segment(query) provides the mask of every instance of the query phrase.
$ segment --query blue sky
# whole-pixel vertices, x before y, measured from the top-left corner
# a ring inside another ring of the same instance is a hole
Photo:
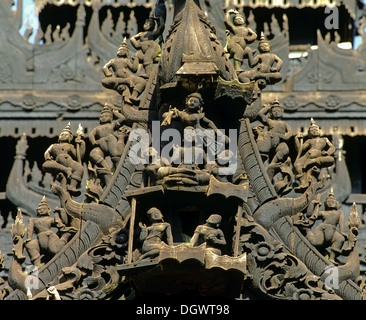
[[[26,28],[26,23],[28,19],[29,23],[33,26],[34,31],[29,40],[29,42],[34,43],[34,40],[36,35],[36,31],[38,27],[38,19],[35,14],[35,9],[34,0],[23,0],[23,24],[20,30],[20,34],[24,35]],[[16,9],[17,1],[18,0],[14,0],[15,3],[13,8]]]

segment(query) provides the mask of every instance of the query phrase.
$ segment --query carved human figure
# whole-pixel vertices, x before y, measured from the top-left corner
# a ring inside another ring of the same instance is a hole
[[[216,214],[211,214],[204,225],[201,225],[196,228],[193,237],[191,238],[190,245],[192,246],[196,246],[202,243],[206,243],[206,247],[217,255],[221,255],[222,250],[226,243],[225,237],[223,232],[219,228],[222,219],[220,215]]]
[[[112,174],[111,169],[106,161],[106,157],[110,157],[114,165],[117,164],[122,154],[124,145],[124,138],[127,137],[128,132],[122,133],[122,137],[118,139],[115,134],[118,129],[122,127],[126,119],[123,115],[116,111],[112,112],[106,103],[100,114],[99,122],[100,124],[93,129],[89,136],[89,140],[93,148],[89,155],[91,163],[96,166],[98,176],[101,176],[104,183],[107,185]],[[113,116],[117,116],[117,120],[113,122]]]
[[[259,151],[262,157],[263,162],[264,161],[268,158],[268,154],[270,151],[272,146],[271,137],[266,127],[261,123],[259,124],[253,128],[253,133],[254,132],[257,145]]]
[[[132,56],[131,61],[128,57],[129,53],[126,37],[117,52],[117,58],[111,60],[103,66],[104,77],[102,81],[103,86],[110,89],[113,89],[123,95],[125,102],[129,103],[137,101],[140,94],[142,93],[146,86],[147,81],[142,77],[132,74],[137,72],[139,61],[136,56]]]
[[[45,161],[42,167],[45,172],[49,172],[56,176],[60,173],[62,173],[68,182],[67,188],[71,195],[79,196],[81,192],[77,189],[83,177],[84,171],[81,161],[85,153],[85,142],[82,138],[83,134],[82,131],[77,131],[78,134],[75,140],[76,147],[71,142],[73,137],[69,123],[62,131],[59,136],[58,143],[52,144],[46,151],[44,155]]]
[[[253,55],[254,52],[246,45],[253,42],[257,38],[257,34],[250,29],[250,28],[245,26],[244,17],[235,10],[231,9],[226,12],[224,23],[227,29],[226,31],[227,37],[226,51],[228,52],[230,57],[234,58],[234,67],[236,71],[241,71],[241,66],[244,60],[249,54]],[[231,32],[234,36],[229,36]],[[233,21],[231,16],[234,15]]]
[[[264,141],[258,145],[260,153],[268,156],[270,151],[274,149],[274,155],[271,160],[270,158],[267,172],[271,181],[279,168],[279,165],[285,162],[289,153],[289,149],[287,142],[292,136],[292,131],[287,122],[282,120],[284,111],[277,98],[273,103],[264,107],[258,114],[259,120],[269,128],[266,134],[262,136]]]
[[[177,179],[181,179],[180,182],[187,185],[202,185],[207,184],[211,173],[217,174],[219,167],[227,166],[227,160],[225,163],[224,151],[228,151],[226,147],[230,140],[228,136],[221,132],[211,120],[206,117],[203,111],[203,100],[200,92],[194,92],[187,96],[185,102],[185,107],[182,111],[174,107],[162,115],[163,120],[161,124],[163,126],[170,125],[173,119],[179,121],[184,129],[183,132],[183,138],[181,152],[176,152],[172,154],[180,156],[178,168],[171,167],[159,169],[160,176],[169,175],[169,182],[176,183]],[[221,158],[213,156],[217,150],[221,150]],[[176,177],[172,176],[176,173]],[[208,153],[210,149],[211,154]],[[217,164],[218,159],[220,163]]]
[[[165,26],[164,20],[162,16],[156,18],[151,17],[146,20],[143,27],[144,31],[137,34],[130,39],[131,43],[136,50],[138,50],[136,54],[137,57],[142,64],[146,74],[149,76],[151,74],[154,62],[157,61],[161,53],[161,47],[155,40],[161,36],[164,30]]]
[[[57,223],[54,218],[50,217],[51,209],[44,196],[37,208],[37,217],[30,219],[27,228],[27,237],[25,242],[25,246],[32,262],[37,267],[41,265],[41,255],[44,254],[50,258],[60,251],[61,248],[67,243],[70,233],[63,233],[60,238],[51,228],[53,227],[57,227]],[[36,234],[36,239],[32,239],[34,234]]]
[[[320,202],[319,199],[313,200],[309,206],[306,214],[308,217],[308,225],[305,224],[306,238],[316,247],[324,249],[330,247],[329,260],[336,265],[336,258],[341,252],[342,247],[347,238],[345,231],[344,211],[338,210],[339,203],[334,196],[333,190],[331,190],[327,198],[325,199],[324,203],[325,211],[319,211]],[[311,232],[311,228],[317,219],[323,221]]]
[[[298,155],[294,163],[294,171],[297,179],[299,179],[300,185],[298,189],[306,188],[309,183],[309,178],[312,173],[313,169],[317,168],[319,169],[332,166],[335,162],[334,156],[332,156],[335,151],[334,145],[325,137],[321,137],[319,126],[315,125],[315,120],[311,119],[308,131],[308,138],[304,143],[302,134],[297,134],[295,137],[295,146],[298,151]]]
[[[259,111],[258,116],[259,120],[268,127],[268,135],[266,135],[265,139],[269,139],[270,144],[267,145],[272,149],[277,147],[281,144],[280,150],[282,150],[282,154],[278,154],[276,153],[274,161],[282,160],[283,156],[287,155],[289,151],[286,143],[281,142],[286,141],[292,136],[292,131],[289,125],[283,119],[284,110],[277,99],[272,103],[265,106]]]
[[[172,119],[177,119],[182,123],[184,128],[189,126],[195,129],[203,129],[209,128],[217,131],[217,128],[213,122],[206,117],[203,111],[203,99],[201,93],[195,92],[186,97],[184,110],[179,110],[175,107],[164,113],[162,117],[163,119],[162,126],[169,125]]]
[[[171,158],[173,165],[165,166],[158,169],[157,174],[158,179],[162,181],[162,183],[166,185],[170,184],[187,186],[204,185],[209,184],[210,174],[206,168],[207,162],[207,155],[202,145],[196,142],[196,135],[193,127],[188,126],[184,130],[184,147],[173,146],[173,153]],[[178,163],[178,167],[174,166],[175,163]]]
[[[139,257],[139,261],[148,258],[154,258],[158,256],[160,252],[161,246],[163,242],[171,246],[173,245],[173,239],[170,224],[163,221],[163,216],[160,210],[154,207],[146,211],[150,221],[150,226],[147,226],[140,222],[139,227],[141,228],[140,239],[143,242],[141,251],[142,255]]]
[[[244,83],[248,82],[252,80],[258,80],[262,79],[268,84],[274,84],[278,82],[283,78],[280,72],[279,72],[284,62],[275,54],[270,52],[271,47],[269,41],[265,39],[264,35],[262,32],[258,47],[259,54],[254,56],[251,52],[248,52],[248,65],[252,68],[257,67],[253,70],[241,72],[238,77],[240,81]]]

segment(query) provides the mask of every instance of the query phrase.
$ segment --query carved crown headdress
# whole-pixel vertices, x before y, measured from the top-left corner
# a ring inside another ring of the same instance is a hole
[[[48,214],[50,214],[51,208],[48,203],[45,196],[43,196],[43,197],[37,208],[37,209],[40,208],[44,207],[48,208],[47,213]]]
[[[259,45],[263,43],[268,43],[269,45],[269,41],[265,38],[263,31],[262,30],[260,38]]]
[[[327,201],[328,200],[334,200],[338,202],[334,195],[334,191],[333,187],[331,187],[328,195],[326,199],[326,203]]]
[[[313,118],[310,119],[310,124],[309,128],[314,127],[315,127],[319,128],[318,124],[317,126]]]
[[[66,126],[61,132],[61,134],[65,132],[69,133],[70,134],[69,141],[70,143],[73,138],[73,134],[72,134],[70,122],[66,125]]]
[[[72,134],[71,127],[71,126],[70,122],[69,122],[62,131],[63,132],[67,132],[71,134]]]
[[[112,112],[107,103],[106,102],[101,112],[101,114],[107,113],[112,114]]]

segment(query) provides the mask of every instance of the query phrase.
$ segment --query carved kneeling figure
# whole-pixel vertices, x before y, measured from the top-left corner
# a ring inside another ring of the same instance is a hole
[[[158,256],[161,248],[161,244],[164,242],[171,246],[173,243],[173,239],[170,224],[163,221],[163,216],[160,210],[154,207],[147,211],[151,225],[147,227],[140,222],[139,227],[140,225],[141,231],[140,236],[140,240],[143,241],[141,253],[142,253],[138,260],[140,261],[147,258],[154,258]]]
[[[206,221],[206,223],[197,227],[191,240],[190,243],[191,246],[196,246],[202,243],[206,243],[206,247],[217,255],[221,255],[221,250],[226,244],[224,233],[219,228],[222,219],[220,215],[216,214],[212,214]]]

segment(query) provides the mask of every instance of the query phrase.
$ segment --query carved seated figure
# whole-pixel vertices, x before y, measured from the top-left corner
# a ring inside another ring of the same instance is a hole
[[[306,214],[308,216],[308,220],[299,220],[294,222],[294,224],[298,225],[305,230],[307,239],[316,247],[320,249],[324,249],[330,247],[329,259],[332,263],[337,264],[335,260],[339,254],[341,254],[342,247],[348,237],[345,233],[345,224],[343,211],[338,210],[339,204],[334,195],[332,189],[324,202],[325,210],[323,211],[319,211],[320,202],[319,199],[311,201]],[[322,221],[312,232],[311,228],[317,219]],[[336,230],[338,226],[340,230]]]
[[[207,154],[204,147],[209,148],[212,143],[221,144],[225,145],[229,140],[216,126],[212,121],[207,118],[202,110],[203,100],[200,93],[196,92],[187,96],[184,110],[180,110],[173,108],[163,114],[162,126],[170,125],[172,120],[178,120],[184,129],[182,142],[183,147],[172,154],[177,157],[170,162],[179,163],[177,167],[172,166],[158,169],[158,174],[169,183],[182,183],[186,185],[201,185],[209,183],[210,173],[212,168],[207,166],[208,161]],[[218,140],[214,139],[217,134]],[[201,133],[203,137],[198,137]]]
[[[82,140],[82,133],[80,132],[75,140],[75,143],[80,146],[77,148],[71,143],[73,136],[70,128],[70,124],[68,124],[59,136],[58,143],[51,145],[46,151],[44,155],[45,161],[42,167],[45,172],[50,172],[55,177],[60,173],[67,179],[68,183],[67,188],[70,193],[75,196],[80,195],[81,191],[77,189],[83,177],[84,171],[81,161],[85,153],[85,141]]]
[[[173,244],[173,239],[170,224],[163,221],[163,216],[160,210],[154,207],[148,210],[147,213],[150,221],[150,225],[148,227],[140,222],[139,225],[141,229],[140,239],[143,243],[142,244],[141,255],[138,260],[140,261],[147,258],[154,258],[158,256],[160,252],[161,248],[161,244],[164,242],[170,246],[174,245]]]
[[[315,123],[313,119],[311,119],[308,131],[308,138],[303,144],[303,136],[299,134],[295,136],[295,144],[298,151],[298,156],[294,163],[294,169],[297,180],[299,178],[300,186],[296,189],[302,190],[308,186],[310,177],[314,169],[319,169],[332,166],[335,162],[333,154],[335,151],[334,145],[325,137],[321,137],[320,130],[318,126]]]
[[[242,15],[236,10],[231,9],[226,12],[224,23],[225,22],[227,38],[226,51],[230,54],[228,55],[234,59],[234,66],[236,71],[241,71],[241,66],[243,62],[245,57],[249,54],[253,55],[254,52],[246,45],[251,43],[257,38],[257,34],[249,28],[244,25],[244,19]],[[233,21],[231,21],[231,15],[234,15]],[[234,34],[230,38],[230,33]]]
[[[131,38],[131,43],[137,51],[136,55],[142,64],[146,74],[148,76],[151,74],[154,62],[157,62],[160,56],[161,52],[161,47],[155,40],[161,36],[164,30],[165,26],[164,19],[161,17],[157,18],[149,17],[145,22],[143,27],[144,31],[139,33]],[[157,19],[160,23],[155,23]]]
[[[250,52],[248,54],[248,61],[249,67],[253,68],[256,67],[254,70],[244,71],[239,74],[239,80],[244,83],[254,80],[254,81],[261,80],[265,81],[264,85],[270,84],[274,84],[282,80],[282,76],[280,72],[283,62],[276,54],[270,52],[270,45],[269,41],[265,39],[264,35],[262,33],[258,47],[260,53],[255,56]]]
[[[132,74],[137,72],[139,61],[136,56],[131,57],[132,61],[128,58],[129,54],[126,37],[118,50],[116,59],[112,59],[104,65],[103,70],[104,76],[102,83],[104,87],[115,90],[124,97],[124,101],[128,103],[134,102],[138,102],[138,98],[145,88],[147,81],[142,77]],[[109,70],[113,70],[113,73]]]
[[[219,228],[222,219],[220,215],[216,214],[210,215],[205,224],[197,227],[192,238],[191,237],[190,246],[196,246],[206,242],[206,247],[217,255],[221,255],[222,250],[226,243],[225,237],[223,232]]]
[[[122,127],[126,118],[123,115],[116,111],[112,112],[106,104],[101,112],[99,120],[100,125],[96,126],[90,134],[89,137],[90,142],[93,147],[90,153],[90,162],[97,167],[97,175],[100,176],[105,185],[108,183],[112,174],[109,166],[105,158],[109,156],[115,166],[117,164],[122,154],[125,143],[125,139],[128,135],[128,131],[121,132],[120,137],[116,138],[115,132]],[[113,118],[114,114],[117,118],[117,120],[113,122]]]
[[[67,243],[71,233],[63,233],[60,238],[51,228],[53,227],[57,227],[57,223],[55,219],[50,216],[51,209],[44,196],[37,208],[37,217],[30,219],[27,229],[27,238],[25,242],[25,246],[28,253],[33,264],[38,267],[41,265],[41,255],[45,255],[49,259],[59,252],[63,246]],[[36,234],[37,238],[33,239],[33,234]]]
[[[185,107],[183,110],[179,110],[175,107],[164,113],[162,117],[163,118],[161,126],[166,126],[171,124],[171,120],[174,119],[178,120],[183,126],[184,129],[188,127],[194,130],[201,130],[212,129],[217,136],[219,141],[224,141],[226,145],[229,141],[229,138],[222,133],[211,120],[206,117],[203,111],[203,107],[204,103],[202,96],[199,92],[195,92],[190,94],[186,97],[185,103]]]
[[[209,128],[217,131],[217,128],[213,122],[206,117],[203,111],[203,99],[201,93],[195,92],[186,97],[184,110],[178,110],[177,108],[173,108],[163,114],[162,127],[170,124],[172,119],[176,119],[182,123],[184,128],[188,126],[192,127],[195,129],[204,129]]]

